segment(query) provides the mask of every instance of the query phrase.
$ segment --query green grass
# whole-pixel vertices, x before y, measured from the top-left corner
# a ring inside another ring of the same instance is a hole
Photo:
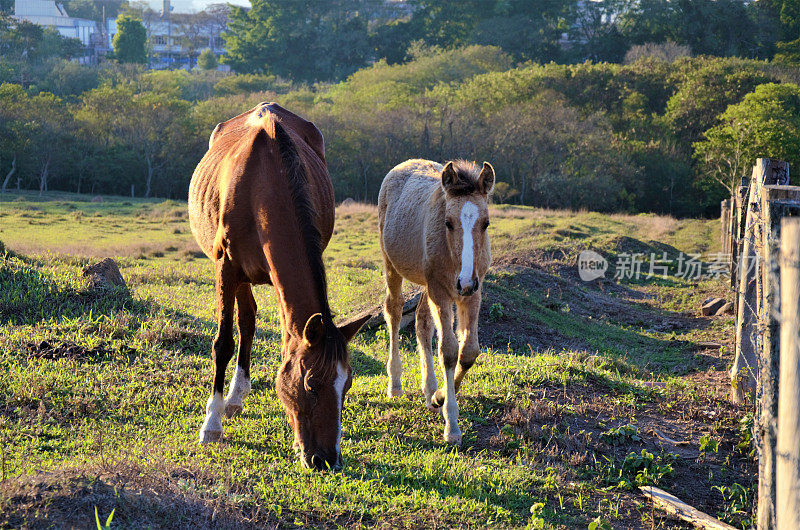
[[[0,239],[11,252],[0,264],[0,440],[3,471],[0,493],[0,526],[94,525],[96,506],[102,521],[115,509],[112,525],[199,526],[282,525],[412,527],[584,527],[599,517],[615,526],[638,527],[672,523],[646,506],[628,486],[644,468],[654,472],[646,480],[703,503],[699,507],[742,525],[753,463],[739,443],[739,418],[746,412],[710,389],[707,380],[727,367],[724,347],[717,358],[697,345],[706,340],[729,343],[730,320],[689,317],[704,294],[724,292],[723,282],[658,281],[597,285],[580,283],[572,268],[577,252],[590,247],[611,258],[631,248],[709,252],[708,241],[716,241],[714,221],[547,211],[505,207],[494,208],[491,232],[496,265],[487,278],[481,325],[483,351],[459,396],[464,444],[459,451],[442,442],[443,421],[423,408],[413,330],[402,335],[404,397],[392,400],[385,398],[385,330],[359,335],[350,347],[355,376],[344,410],[342,450],[346,462],[342,473],[316,473],[300,469],[291,449],[292,434],[274,390],[274,376],[281,353],[276,297],[267,286],[255,290],[259,313],[253,351],[252,392],[241,415],[224,423],[225,442],[207,448],[196,442],[211,379],[210,345],[215,329],[214,287],[210,262],[194,246],[183,203],[111,198],[97,204],[79,195],[0,195]],[[342,319],[383,301],[375,209],[358,205],[339,209],[334,237],[325,253],[333,309]],[[116,259],[131,292],[89,293],[80,274],[83,265],[110,254]],[[653,429],[698,445],[703,434],[720,441],[719,451],[699,459],[686,451],[673,457],[667,448],[659,451]],[[40,342],[80,346],[81,355],[41,358]],[[609,443],[601,435],[625,425],[638,435]],[[629,462],[645,448],[652,457],[643,467]],[[607,475],[619,471],[626,479],[624,488]],[[671,472],[657,467],[669,461]]]

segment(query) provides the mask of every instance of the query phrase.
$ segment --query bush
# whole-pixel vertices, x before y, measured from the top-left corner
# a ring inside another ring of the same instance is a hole
[[[251,74],[230,75],[217,82],[214,86],[214,93],[218,96],[226,96],[259,92],[275,91],[286,92],[291,86],[291,84],[280,80],[274,75]]]
[[[685,45],[680,45],[673,42],[666,42],[662,43],[648,43],[632,46],[625,55],[624,64],[630,64],[644,58],[653,58],[670,63],[682,57],[687,57],[691,56],[691,50],[689,46]]]
[[[215,70],[218,65],[218,60],[216,56],[209,48],[201,52],[197,60],[197,65],[199,69],[206,70]]]

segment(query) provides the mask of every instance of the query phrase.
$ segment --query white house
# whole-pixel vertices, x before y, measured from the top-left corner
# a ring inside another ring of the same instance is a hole
[[[43,26],[54,27],[63,37],[79,39],[84,46],[89,47],[92,43],[92,35],[97,32],[96,23],[91,20],[69,17],[63,5],[51,0],[15,0],[14,17],[26,21]]]
[[[147,32],[148,44],[149,67],[153,69],[190,69],[194,67],[197,56],[204,50],[210,50],[219,57],[225,53],[224,43],[221,34],[225,29],[227,18],[214,17],[205,12],[195,13],[173,13],[169,0],[163,0],[163,6],[160,13],[148,9],[142,13],[142,22]],[[116,20],[108,18],[106,22],[105,32],[109,49],[117,31]],[[219,65],[217,70],[230,71],[229,65]]]

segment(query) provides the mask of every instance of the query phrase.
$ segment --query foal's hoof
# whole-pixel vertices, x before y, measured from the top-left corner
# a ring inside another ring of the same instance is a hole
[[[225,406],[225,411],[224,411],[226,418],[230,418],[242,412],[242,405],[230,403]]]
[[[222,438],[222,430],[215,431],[209,430],[204,431],[200,431],[199,442],[201,444],[206,444],[220,442]]]
[[[447,443],[451,445],[460,446],[462,441],[462,435],[460,432],[456,433],[451,433],[444,434],[444,438]]]
[[[388,387],[387,390],[387,397],[390,398],[401,397],[403,393],[402,387]]]
[[[438,409],[444,405],[444,394],[441,389],[437,389],[432,398],[431,399],[431,404]]]
[[[426,400],[425,404],[427,409],[431,412],[437,413],[441,411],[441,407],[438,406],[434,404],[429,400],[426,399]]]

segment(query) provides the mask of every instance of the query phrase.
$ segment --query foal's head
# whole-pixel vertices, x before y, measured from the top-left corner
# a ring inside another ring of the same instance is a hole
[[[478,290],[480,278],[485,274],[489,264],[484,257],[488,255],[489,238],[486,231],[489,224],[488,211],[488,196],[493,189],[495,178],[494,169],[488,162],[484,162],[480,173],[474,164],[463,161],[447,162],[442,172],[441,182],[445,198],[445,210],[444,229],[452,262],[459,265],[459,270],[453,282],[456,292],[462,296],[469,296]]]
[[[343,464],[340,449],[342,411],[345,394],[351,387],[352,373],[346,348],[346,344],[366,321],[369,316],[337,328],[330,319],[326,322],[322,315],[318,313],[310,317],[305,326],[302,339],[289,339],[276,379],[276,391],[283,405],[294,433],[294,449],[303,466],[313,469],[340,469]]]

